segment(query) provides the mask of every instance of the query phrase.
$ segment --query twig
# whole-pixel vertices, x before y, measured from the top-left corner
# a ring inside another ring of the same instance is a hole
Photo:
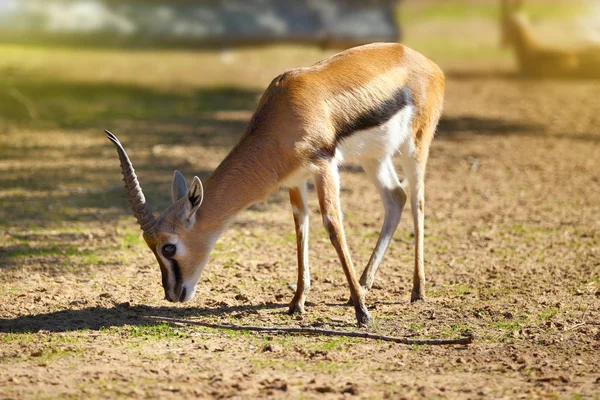
[[[587,324],[586,322],[581,322],[583,323],[579,323],[574,325],[570,327],[565,329],[565,331],[569,331],[574,330],[578,328]]]
[[[280,333],[294,333],[333,336],[353,337],[378,340],[413,345],[411,344],[422,345],[464,345],[472,343],[472,336],[467,336],[455,339],[413,339],[374,334],[365,332],[340,331],[306,327],[294,328],[271,327],[255,326],[247,326],[224,324],[215,324],[198,321],[154,316],[143,317],[142,318],[157,321],[161,321],[175,324],[196,325],[216,329],[224,329],[240,331],[244,330],[249,331]]]
[[[581,320],[583,322],[585,322],[587,312],[589,308],[589,304],[586,304],[586,307],[582,315]]]
[[[589,307],[589,304],[588,304],[583,312],[581,319],[582,323],[578,323],[566,329],[565,330],[565,331],[569,331],[577,329],[582,326],[586,325],[588,323],[585,321],[587,312]]]

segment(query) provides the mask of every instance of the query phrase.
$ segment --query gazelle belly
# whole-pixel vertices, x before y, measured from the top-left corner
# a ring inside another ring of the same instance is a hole
[[[386,122],[378,126],[369,129],[354,132],[347,137],[341,140],[338,145],[336,155],[340,160],[365,159],[383,159],[394,155],[397,151],[406,152],[411,152],[414,146],[412,137],[411,124],[413,113],[413,107],[408,105]]]
[[[413,112],[413,106],[407,106],[386,122],[378,126],[365,130],[355,131],[340,141],[337,146],[335,156],[339,163],[350,160],[355,160],[359,162],[363,160],[381,160],[391,157],[398,152],[405,156],[410,155],[414,150],[411,127]],[[280,182],[280,186],[287,187],[299,187],[309,178],[318,172],[318,166],[311,164],[295,171]]]

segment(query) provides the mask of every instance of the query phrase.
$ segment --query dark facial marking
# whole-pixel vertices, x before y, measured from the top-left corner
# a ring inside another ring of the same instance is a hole
[[[348,136],[357,131],[369,129],[381,125],[390,120],[393,116],[406,107],[412,104],[412,98],[409,86],[405,86],[395,91],[390,98],[380,103],[369,111],[359,115],[355,119],[345,122],[339,123],[336,132],[336,139],[338,141]]]
[[[165,272],[163,268],[161,268],[161,272],[162,284],[163,288],[166,288],[168,283],[168,276],[166,272]]]
[[[182,303],[186,296],[186,291],[187,291],[185,286],[184,286],[181,293],[179,300]]]
[[[180,284],[182,280],[181,270],[179,265],[177,261],[175,260],[170,260],[173,270],[175,277],[176,285]]]

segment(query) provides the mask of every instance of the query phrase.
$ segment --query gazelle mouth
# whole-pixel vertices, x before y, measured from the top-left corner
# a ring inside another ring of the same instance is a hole
[[[184,302],[186,297],[187,291],[185,285],[182,289],[179,299],[179,302]]]

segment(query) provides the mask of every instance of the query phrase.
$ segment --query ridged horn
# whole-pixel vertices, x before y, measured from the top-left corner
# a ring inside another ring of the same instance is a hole
[[[120,161],[126,191],[133,213],[146,237],[150,238],[154,236],[156,232],[156,221],[147,203],[141,187],[132,164],[126,152],[116,136],[105,129],[108,139],[112,141],[117,150]]]

